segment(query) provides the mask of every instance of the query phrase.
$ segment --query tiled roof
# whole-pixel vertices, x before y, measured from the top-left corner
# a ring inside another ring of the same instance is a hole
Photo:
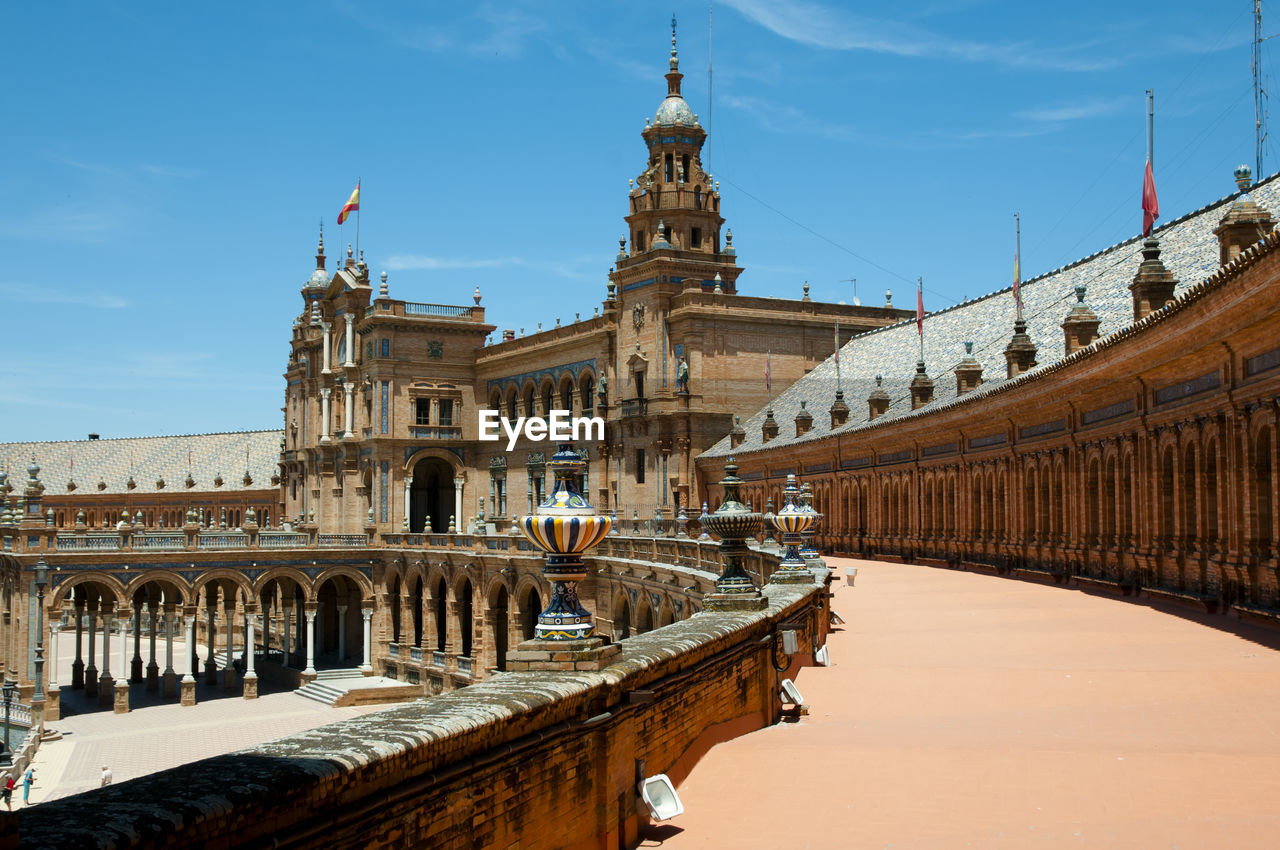
[[[6,468],[16,496],[22,493],[28,479],[27,468],[33,457],[40,468],[38,475],[47,496],[135,493],[146,494],[198,491],[231,491],[271,489],[271,477],[277,474],[282,431],[272,430],[191,435],[39,442],[0,443],[0,469]],[[189,471],[195,483],[190,489],[184,484]],[[74,478],[76,490],[68,491],[67,482]],[[136,485],[132,490],[127,486],[131,473]],[[244,481],[246,467],[252,480],[247,486]],[[220,487],[214,484],[218,474],[224,479]],[[156,486],[159,479],[164,481],[163,489]]]
[[[850,413],[847,423],[832,430],[828,414],[837,387],[835,358],[829,358],[774,400],[772,407],[780,434],[765,445],[760,432],[767,413],[764,408],[742,422],[746,439],[734,450],[727,436],[703,454],[709,457],[744,453],[798,444],[866,427],[870,421],[867,403],[878,373],[891,400],[890,409],[875,424],[912,412],[909,387],[920,352],[915,319],[852,337],[840,350],[841,383]],[[1099,318],[1099,337],[1106,337],[1133,325],[1132,296],[1128,288],[1141,261],[1141,240],[1137,237],[1023,283],[1021,289],[1027,331],[1037,348],[1035,373],[1064,358],[1064,336],[1061,325],[1075,301],[1074,287],[1080,283],[1087,287],[1085,302]],[[924,355],[927,372],[935,384],[933,401],[920,412],[938,408],[956,399],[955,366],[964,358],[964,341],[974,341],[974,356],[983,367],[983,384],[978,392],[989,392],[1007,381],[1004,350],[1012,336],[1016,310],[1011,286],[926,316],[924,324]],[[1161,246],[1160,258],[1177,279],[1176,297],[1207,278],[1219,268],[1219,244],[1213,233],[1238,191],[1155,230]],[[1258,205],[1280,214],[1280,182],[1278,173],[1254,185],[1249,192]],[[794,421],[803,400],[814,417],[812,428],[802,437],[795,437]]]

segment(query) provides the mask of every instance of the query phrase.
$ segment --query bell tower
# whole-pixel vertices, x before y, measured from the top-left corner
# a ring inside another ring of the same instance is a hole
[[[670,283],[673,270],[677,290],[702,288],[711,293],[719,273],[721,292],[735,293],[738,269],[730,230],[722,235],[724,220],[720,213],[720,194],[712,176],[705,171],[700,155],[707,135],[682,95],[674,17],[666,94],[651,122],[647,120],[642,135],[648,151],[647,164],[629,190],[627,222],[630,251],[619,252],[617,282],[624,287],[634,279]],[[648,261],[660,259],[674,260],[669,271],[664,277]]]

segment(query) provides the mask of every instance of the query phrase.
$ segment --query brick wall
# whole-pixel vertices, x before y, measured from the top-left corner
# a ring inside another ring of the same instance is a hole
[[[825,570],[816,585],[767,585],[770,608],[755,614],[702,614],[623,642],[622,660],[598,673],[509,673],[440,697],[341,722],[273,742],[21,811],[19,831],[31,846],[134,847],[269,845],[280,847],[614,847],[635,842],[641,825],[635,788],[639,761],[646,776],[666,772],[680,779],[712,744],[775,721],[780,710],[771,636],[780,622],[800,626],[802,651],[793,663],[809,663],[809,650],[825,640],[827,613]]]

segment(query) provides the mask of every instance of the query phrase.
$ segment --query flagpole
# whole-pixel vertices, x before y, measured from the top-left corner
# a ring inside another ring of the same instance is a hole
[[[1022,323],[1023,317],[1022,304],[1019,290],[1020,282],[1020,213],[1015,212],[1016,242],[1015,295],[1017,314],[1017,321]]]
[[[842,389],[839,354],[840,350],[839,319],[837,316],[835,324],[835,364],[837,376],[837,391],[841,393]]]
[[[360,211],[360,205],[358,202],[356,211],[357,215],[356,242],[356,258],[360,259],[359,246],[360,222],[361,209]],[[359,192],[361,188],[362,179],[358,176],[357,191]]]
[[[1151,173],[1156,174],[1156,88],[1148,88],[1147,93],[1147,160],[1151,165]]]
[[[773,406],[772,405],[771,376],[771,350],[767,350],[766,371],[766,379],[769,401],[769,407]]]
[[[923,313],[922,290],[922,276],[918,280],[918,305],[920,316],[918,321],[919,341],[919,359],[922,364],[924,361],[923,336]]]

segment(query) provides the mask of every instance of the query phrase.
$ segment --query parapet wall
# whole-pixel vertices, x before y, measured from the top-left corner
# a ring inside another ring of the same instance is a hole
[[[470,687],[21,811],[18,826],[23,845],[47,847],[431,847],[610,848],[635,844],[642,824],[636,779],[665,772],[679,782],[712,744],[775,722],[779,716],[778,681],[795,671],[777,671],[774,636],[782,623],[799,630],[801,653],[789,659],[792,667],[810,664],[828,629],[828,573],[820,568],[816,585],[766,585],[769,608],[754,614],[704,613],[622,642],[621,660],[597,673],[503,673]]]

